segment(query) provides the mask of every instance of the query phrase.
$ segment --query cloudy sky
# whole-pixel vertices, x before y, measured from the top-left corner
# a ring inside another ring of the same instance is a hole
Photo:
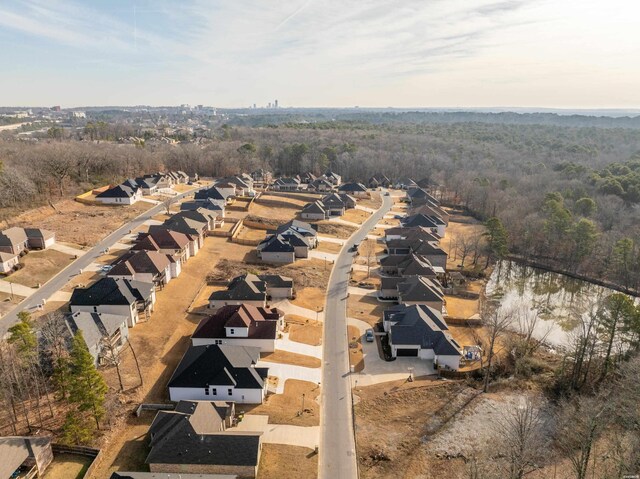
[[[0,5],[0,105],[171,105],[185,103],[226,107],[262,105],[277,98],[282,106],[479,107],[640,108],[640,0],[170,0],[1,0]]]

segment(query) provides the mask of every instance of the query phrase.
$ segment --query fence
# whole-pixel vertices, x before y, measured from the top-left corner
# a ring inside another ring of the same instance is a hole
[[[481,318],[465,318],[451,317],[447,316],[444,318],[447,324],[459,326],[480,326],[484,323]]]
[[[237,225],[241,220],[234,218],[225,218],[224,221],[226,223],[236,223],[230,230],[226,230],[218,229],[210,230],[207,234],[208,236],[227,237],[231,237]]]
[[[102,451],[99,449],[81,446],[69,446],[60,444],[52,443],[52,450],[54,454],[70,454],[93,458],[91,464],[86,471],[83,477],[87,478],[92,476],[94,470],[98,465],[102,458]]]
[[[290,192],[286,192],[272,191],[270,190],[264,193],[265,195],[274,196],[278,196],[283,197],[300,200],[302,201],[313,202],[319,199],[328,193],[310,193],[306,192],[302,193]]]
[[[75,197],[74,200],[80,203],[88,205],[102,205],[103,203],[93,199],[89,199],[95,197],[93,191],[88,191],[86,192],[81,194]]]

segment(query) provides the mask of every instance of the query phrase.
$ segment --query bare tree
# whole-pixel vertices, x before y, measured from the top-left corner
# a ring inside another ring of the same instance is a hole
[[[483,391],[488,392],[494,357],[495,348],[498,341],[505,333],[512,324],[514,312],[511,308],[503,308],[493,302],[483,301],[481,314],[489,339],[488,349]]]
[[[176,202],[177,201],[175,196],[167,196],[163,201],[162,199],[162,204],[164,208],[167,215],[171,215],[171,208]]]
[[[109,337],[103,336],[100,341],[100,349],[103,354],[103,358],[107,365],[114,366],[116,369],[117,376],[119,381],[120,391],[124,391],[124,386],[122,377],[120,369],[121,361],[120,355],[117,346],[113,344]]]
[[[538,465],[543,458],[548,446],[545,431],[545,423],[539,409],[530,398],[523,398],[519,405],[510,407],[495,424],[496,430],[501,439],[501,449],[507,461],[507,478],[512,479],[522,479],[528,474],[538,468]]]
[[[370,278],[370,272],[372,264],[375,262],[375,253],[376,241],[371,239],[367,239],[364,243],[363,248],[363,252],[366,259],[367,265],[367,278]]]

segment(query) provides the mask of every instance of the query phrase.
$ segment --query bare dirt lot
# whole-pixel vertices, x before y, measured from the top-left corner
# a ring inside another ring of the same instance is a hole
[[[87,205],[71,200],[63,200],[54,204],[56,209],[46,206],[25,212],[12,219],[12,226],[31,227],[38,227],[55,232],[57,241],[69,242],[84,246],[91,246],[95,244],[118,227],[134,218],[152,207],[151,203],[141,202],[128,206],[109,206]],[[3,229],[7,225],[1,225]]]
[[[322,235],[333,236],[340,239],[346,239],[350,237],[357,228],[354,226],[347,225],[329,222],[317,222],[317,229],[318,233]]]
[[[256,241],[260,241],[265,239],[267,232],[264,230],[251,228],[243,225],[238,233],[237,238],[243,240]]]
[[[297,478],[311,479],[317,477],[318,459],[318,455],[313,450],[302,447],[285,445],[269,444],[263,446],[258,476],[257,479],[299,479]]]
[[[364,368],[364,364],[362,346],[362,339],[360,335],[359,329],[353,326],[348,326],[348,333],[350,354],[349,355],[350,366],[353,367],[355,372],[361,372]]]
[[[479,303],[478,299],[468,299],[452,296],[445,296],[448,315],[455,318],[462,318],[467,319],[478,313]]]
[[[484,233],[486,229],[483,224],[471,217],[465,216],[460,218],[462,222],[455,221],[455,219],[451,219],[445,231],[445,237],[441,240],[440,245],[449,255],[447,262],[447,268],[453,270],[459,270],[458,265],[462,263],[461,248],[456,248],[456,244],[463,238],[469,243],[473,238],[480,236]],[[465,268],[471,267],[472,253],[466,259],[464,264]],[[483,256],[477,259],[479,264],[484,265],[486,258]],[[479,244],[483,244],[485,240],[481,239]]]
[[[402,478],[411,479],[416,477],[433,479],[445,477],[452,477],[445,468],[425,468],[429,444],[424,442],[424,437],[435,431],[434,426],[443,423],[458,402],[463,403],[476,392],[454,382],[444,383],[429,379],[425,380],[418,379],[413,382],[398,381],[360,388],[353,393],[362,399],[355,405],[357,444],[361,478]]]
[[[249,405],[237,405],[236,412],[243,411],[248,414],[263,414],[269,416],[269,422],[275,424],[288,424],[300,426],[319,426],[320,412],[319,406],[316,400],[320,394],[320,390],[317,384],[311,382],[290,379],[285,382],[284,394],[269,394],[263,404],[253,406]],[[304,413],[300,414],[302,407],[302,399],[303,393],[305,397],[304,408]]]
[[[38,284],[43,284],[71,263],[74,258],[70,255],[54,250],[45,250],[43,251],[33,251],[21,258],[20,261],[23,267],[6,278],[7,281],[30,287],[37,287]]]
[[[358,204],[367,207],[377,209],[382,205],[381,195],[379,191],[370,191],[370,198],[358,199]]]
[[[335,254],[339,253],[342,248],[341,244],[331,242],[323,241],[324,242],[319,242],[317,249],[317,250],[321,252],[325,252]]]
[[[292,301],[292,304],[315,311],[319,308],[324,308],[326,290],[318,287],[306,287],[298,291],[296,299]]]
[[[355,223],[361,224],[365,222],[372,214],[364,210],[356,209],[347,210],[343,216],[341,216],[341,219]]]

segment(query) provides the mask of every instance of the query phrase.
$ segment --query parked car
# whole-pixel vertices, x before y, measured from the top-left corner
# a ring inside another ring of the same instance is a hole
[[[375,338],[373,329],[367,329],[365,334],[365,338],[367,342],[374,342]]]
[[[100,272],[104,274],[108,273],[113,267],[113,265],[104,265],[100,267]]]

